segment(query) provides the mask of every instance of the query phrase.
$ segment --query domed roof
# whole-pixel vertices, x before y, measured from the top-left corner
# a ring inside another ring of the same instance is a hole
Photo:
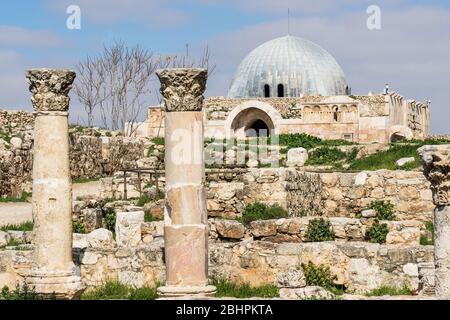
[[[279,97],[279,91],[284,93],[280,96],[291,97],[298,97],[302,94],[309,95],[319,95],[326,96],[345,95],[347,85],[343,71],[334,58],[325,50],[313,42],[293,36],[284,36],[267,42],[254,49],[240,64],[228,94],[229,98],[263,97],[267,95],[270,87],[270,97]]]

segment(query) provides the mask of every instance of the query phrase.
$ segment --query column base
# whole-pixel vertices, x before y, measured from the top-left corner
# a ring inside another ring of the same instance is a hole
[[[79,299],[80,296],[85,289],[85,287],[81,281],[81,277],[73,273],[69,274],[66,273],[58,275],[59,274],[44,274],[32,271],[32,273],[27,277],[26,282],[29,286],[33,287],[36,293],[41,294],[47,296],[54,296],[56,299],[73,300]]]
[[[164,298],[177,298],[184,297],[203,298],[214,297],[216,292],[216,287],[211,285],[205,286],[167,286],[161,287],[157,290],[159,297]]]

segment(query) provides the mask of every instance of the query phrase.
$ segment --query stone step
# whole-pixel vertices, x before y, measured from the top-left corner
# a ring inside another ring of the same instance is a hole
[[[210,236],[219,240],[228,239],[238,240],[246,238],[251,238],[279,243],[284,242],[308,242],[307,235],[308,226],[310,221],[319,217],[303,217],[301,218],[292,218],[254,221],[248,225],[244,225],[236,220],[214,219],[209,219],[210,228],[211,232]],[[420,237],[427,232],[423,222],[412,220],[406,220],[404,221],[380,221],[381,224],[385,223],[389,231],[386,237],[386,244],[413,245],[420,245]],[[374,218],[347,218],[335,217],[327,218],[323,218],[330,223],[335,236],[335,241],[366,241],[366,232],[374,222]]]

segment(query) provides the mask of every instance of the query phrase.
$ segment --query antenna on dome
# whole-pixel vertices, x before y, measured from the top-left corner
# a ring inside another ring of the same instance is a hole
[[[288,35],[290,35],[290,8],[288,8]]]

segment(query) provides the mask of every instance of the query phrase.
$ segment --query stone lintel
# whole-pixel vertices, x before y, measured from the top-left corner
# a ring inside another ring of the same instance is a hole
[[[202,111],[203,106],[204,94],[206,88],[207,74],[207,70],[199,68],[171,68],[156,71],[161,83],[161,93],[164,97],[165,111],[168,112],[196,111]]]
[[[424,170],[424,174],[431,183],[431,189],[433,192],[433,200],[436,206],[450,206],[450,145],[427,145],[418,149],[418,152],[421,158]]]
[[[31,100],[34,108],[37,111],[68,111],[70,99],[68,95],[76,76],[75,72],[70,70],[54,69],[48,69],[44,68],[42,69],[34,69],[28,70],[26,75],[29,85],[29,89],[32,94]]]

